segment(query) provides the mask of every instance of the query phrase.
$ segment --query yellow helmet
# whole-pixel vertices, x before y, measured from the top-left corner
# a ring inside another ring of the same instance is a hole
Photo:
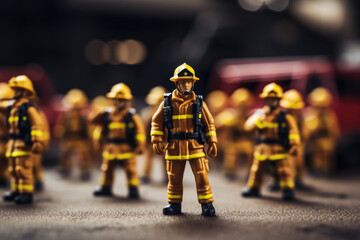
[[[28,91],[31,95],[31,96],[35,96],[36,95],[35,90],[34,90],[32,81],[25,75],[18,75],[20,76],[12,77],[9,81],[9,86],[14,89],[16,88],[21,89]]]
[[[119,83],[115,85],[114,85],[109,93],[106,94],[106,97],[112,99],[118,99],[131,100],[133,97],[131,93],[131,91],[129,87],[123,83]]]
[[[147,96],[146,96],[145,100],[147,104],[152,105],[157,105],[161,103],[164,98],[163,96],[165,92],[166,94],[166,89],[161,86],[157,86],[153,88],[152,88]]]
[[[283,90],[280,86],[273,82],[265,86],[262,93],[258,96],[260,96],[260,98],[282,98],[283,96]]]
[[[14,97],[14,93],[12,89],[11,89],[7,83],[0,83],[0,101],[6,100],[10,100]]]
[[[304,106],[305,105],[303,99],[301,95],[297,90],[293,89],[286,91],[283,96],[283,97],[280,102],[280,106],[289,109],[302,109]]]
[[[218,90],[216,90],[209,93],[206,99],[206,102],[210,108],[214,110],[219,109],[225,108],[227,104],[228,98],[228,97],[225,92]]]
[[[100,95],[98,96],[93,99],[91,103],[92,109],[97,110],[101,110],[105,109],[110,105],[109,101],[110,100],[105,97],[105,96]]]
[[[231,99],[233,106],[239,107],[240,106],[251,106],[253,103],[253,96],[250,92],[250,91],[245,88],[240,88],[236,90],[235,90],[231,96]]]
[[[309,94],[308,98],[310,105],[316,107],[328,107],[331,105],[332,101],[332,96],[329,90],[328,90],[324,88],[320,87],[315,89]]]
[[[183,63],[183,64],[177,67],[174,72],[174,76],[170,78],[171,81],[176,82],[182,79],[193,79],[194,81],[195,82],[199,80],[199,78],[195,76],[195,72],[193,68],[187,64],[185,63]]]
[[[88,100],[86,95],[82,90],[78,89],[71,89],[66,95],[63,100],[63,104],[68,107],[71,108],[82,108],[86,106]]]

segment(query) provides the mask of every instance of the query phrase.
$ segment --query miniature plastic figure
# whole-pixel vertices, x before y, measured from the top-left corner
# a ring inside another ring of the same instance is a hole
[[[67,110],[64,114],[59,116],[56,123],[54,135],[60,140],[61,154],[60,161],[61,159],[61,173],[64,178],[69,177],[72,167],[72,160],[75,156],[80,166],[81,172],[81,180],[88,180],[90,177],[90,169],[92,162],[90,151],[91,150],[90,145],[91,145],[88,126],[87,119],[83,114],[83,111],[87,104],[87,98],[84,92],[78,89],[71,89],[66,95],[63,100],[63,104]]]
[[[265,87],[259,97],[265,99],[265,106],[261,109],[257,110],[245,123],[244,130],[251,131],[256,131],[257,137],[257,143],[254,150],[254,159],[250,171],[250,175],[248,181],[248,185],[241,194],[245,197],[256,197],[260,196],[260,189],[264,173],[264,164],[267,162],[272,162],[277,170],[280,180],[280,184],[283,194],[282,198],[285,200],[292,200],[294,197],[294,172],[292,159],[289,158],[289,154],[295,154],[300,142],[300,138],[299,133],[295,119],[280,108],[279,105],[280,100],[283,96],[283,92],[281,87],[273,82]]]
[[[236,174],[238,163],[238,157],[240,156],[245,158],[247,167],[249,170],[251,165],[253,157],[254,139],[254,135],[244,130],[244,124],[248,116],[251,107],[253,103],[253,96],[247,89],[241,88],[235,91],[231,96],[232,105],[235,109],[233,114],[229,114],[223,113],[219,120],[223,124],[226,131],[225,149],[224,162],[224,167],[226,175],[229,180],[232,180],[236,178]]]
[[[32,155],[37,154],[42,152],[44,148],[43,139],[44,132],[43,131],[43,121],[37,107],[30,100],[36,95],[31,81],[25,74],[9,79],[9,85],[14,91],[13,103],[6,108],[1,107],[1,110],[7,112],[9,140],[7,147],[6,156],[9,161],[9,170],[11,178],[11,191],[4,194],[3,199],[5,201],[15,201],[16,204],[27,204],[32,203],[33,199],[34,184],[33,167],[33,160]]]
[[[112,100],[112,106],[103,111],[92,113],[89,117],[91,123],[101,126],[103,126],[103,133],[102,133],[106,140],[102,156],[103,156],[103,160],[101,168],[102,173],[100,186],[94,192],[94,196],[112,196],[112,187],[114,179],[114,173],[117,163],[121,163],[125,169],[129,191],[128,196],[130,198],[139,198],[138,188],[139,182],[137,174],[137,162],[134,154],[141,154],[144,150],[146,140],[144,126],[139,116],[135,113],[135,109],[129,107],[133,97],[130,88],[122,82],[118,84],[114,85],[109,93],[107,93],[106,97]]]
[[[8,162],[5,156],[6,148],[6,144],[8,140],[8,135],[7,118],[5,113],[0,112],[0,187],[7,187],[8,183],[9,174],[8,173]],[[7,83],[0,83],[0,106],[3,108],[7,108],[9,101],[13,98],[14,94],[13,90],[9,87]]]
[[[151,129],[151,123],[152,117],[158,108],[158,107],[163,100],[163,96],[166,91],[164,87],[159,86],[155,86],[157,87],[152,88],[147,96],[145,100],[148,105],[149,103],[149,107],[146,108],[141,112],[141,116],[145,124],[145,128],[147,133],[150,133]],[[145,162],[143,170],[143,175],[141,179],[143,183],[149,183],[151,180],[150,176],[153,163],[154,156],[151,142],[149,137],[147,141],[146,153]],[[167,180],[166,165],[164,161],[163,165],[164,181],[167,185]]]
[[[212,116],[201,96],[197,95],[193,92],[194,83],[200,79],[195,76],[194,69],[185,63],[176,68],[174,75],[170,80],[176,83],[176,88],[172,93],[164,94],[164,100],[160,105],[157,111],[152,118],[152,124],[151,133],[154,153],[161,155],[165,153],[166,164],[169,182],[168,183],[168,199],[169,205],[163,208],[163,215],[170,215],[181,214],[181,204],[183,196],[183,177],[186,161],[189,161],[195,178],[197,190],[198,200],[202,207],[202,216],[215,216],[215,210],[212,204],[213,200],[213,196],[210,184],[207,175],[209,170],[208,161],[205,157],[204,146],[205,142],[209,143],[208,154],[211,158],[217,156],[216,135],[214,121]],[[164,137],[166,127],[168,130],[168,144],[164,146],[166,140]]]
[[[335,155],[336,143],[340,135],[338,121],[335,112],[330,108],[332,101],[332,95],[326,88],[317,88],[311,92],[308,98],[310,106],[304,111],[304,137],[306,141],[307,148],[310,154],[310,169],[318,173],[328,174],[334,171],[336,167],[334,156]]]

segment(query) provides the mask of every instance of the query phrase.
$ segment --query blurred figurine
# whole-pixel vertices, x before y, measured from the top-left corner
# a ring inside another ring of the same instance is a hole
[[[248,181],[248,185],[241,194],[245,197],[256,197],[260,196],[260,189],[264,173],[264,164],[267,162],[274,164],[280,179],[280,186],[283,193],[282,198],[285,200],[292,200],[294,197],[294,174],[293,163],[288,154],[295,154],[300,143],[300,136],[295,119],[280,108],[279,105],[280,100],[283,96],[283,91],[281,87],[275,83],[271,83],[264,87],[263,91],[259,97],[265,99],[265,105],[262,109],[258,109],[245,123],[245,130],[250,131],[256,131],[257,137],[257,145],[255,146],[253,163],[252,164]]]
[[[72,167],[72,160],[76,159],[80,166],[82,180],[90,180],[90,169],[92,161],[90,150],[91,150],[90,145],[89,129],[86,117],[83,115],[83,111],[87,104],[87,98],[84,92],[78,89],[71,89],[63,99],[63,104],[67,110],[57,120],[54,132],[56,138],[60,139],[61,157],[60,156],[61,173],[64,178],[69,177]]]
[[[16,204],[27,204],[32,203],[33,199],[34,184],[33,167],[33,154],[38,154],[42,152],[44,148],[44,124],[40,113],[35,105],[30,101],[36,95],[31,81],[25,74],[9,79],[9,85],[14,91],[13,101],[7,108],[2,106],[0,108],[2,112],[7,112],[9,140],[7,147],[6,156],[9,161],[9,170],[11,178],[11,191],[4,194],[3,199],[5,201],[15,201]]]
[[[183,196],[183,174],[185,169],[186,161],[189,161],[195,178],[197,190],[198,200],[202,207],[202,216],[215,216],[215,210],[212,204],[213,200],[213,196],[210,184],[207,175],[209,170],[208,161],[205,157],[204,145],[206,141],[209,145],[208,154],[211,158],[217,156],[216,135],[214,121],[212,116],[201,96],[197,95],[193,92],[194,84],[199,78],[196,77],[193,68],[185,63],[175,69],[174,75],[170,80],[176,83],[176,89],[171,93],[164,94],[164,100],[160,105],[157,111],[152,118],[152,124],[151,133],[154,153],[161,155],[165,152],[165,156],[168,176],[168,199],[169,205],[163,208],[163,215],[170,215],[181,214],[181,204]],[[165,131],[165,126],[168,131],[168,143],[164,137]],[[166,146],[163,144],[167,142]]]
[[[146,133],[150,134],[151,128],[151,123],[152,117],[158,108],[163,99],[163,96],[166,91],[164,87],[159,86],[155,86],[157,87],[152,88],[149,93],[146,97],[145,101],[150,106],[143,110],[141,114],[143,121],[145,124]],[[150,176],[153,163],[154,153],[153,155],[152,145],[150,140],[148,137],[147,141],[146,154],[145,162],[143,170],[143,175],[141,179],[143,183],[149,183],[151,180]],[[163,167],[164,179],[164,183],[167,183],[167,179],[166,166],[165,162],[163,160]]]
[[[238,163],[238,157],[240,156],[246,158],[247,168],[249,170],[253,159],[254,137],[252,133],[250,133],[244,129],[244,124],[248,116],[251,107],[253,103],[253,96],[248,90],[244,88],[240,88],[235,91],[231,96],[232,105],[235,109],[233,114],[223,114],[220,120],[227,130],[227,136],[225,140],[225,146],[224,165],[225,173],[228,179],[232,180],[236,178],[236,174]]]
[[[6,157],[5,156],[6,148],[6,144],[8,140],[8,133],[7,118],[6,113],[0,112],[0,187],[4,188],[8,186],[8,180],[9,176],[8,171],[8,161]],[[7,108],[9,101],[13,98],[14,94],[13,90],[9,87],[7,83],[0,83],[0,107],[3,108]]]
[[[106,141],[103,152],[103,160],[101,168],[102,173],[100,186],[94,191],[94,196],[112,196],[112,187],[114,180],[114,173],[117,163],[120,163],[125,169],[127,180],[127,184],[129,189],[128,196],[130,198],[139,198],[138,188],[139,182],[137,174],[137,162],[134,154],[141,154],[144,150],[146,140],[144,126],[139,116],[135,113],[135,109],[129,107],[133,98],[130,88],[122,83],[118,84],[114,85],[109,93],[107,93],[106,97],[112,100],[112,106],[102,111],[96,113],[92,113],[89,117],[91,123],[96,125],[103,126],[103,135]]]
[[[304,111],[304,135],[310,155],[310,169],[315,172],[328,174],[334,171],[336,167],[334,158],[337,139],[339,138],[340,134],[338,122],[335,112],[330,108],[332,101],[332,95],[326,88],[317,88],[310,93],[308,99],[310,106]]]

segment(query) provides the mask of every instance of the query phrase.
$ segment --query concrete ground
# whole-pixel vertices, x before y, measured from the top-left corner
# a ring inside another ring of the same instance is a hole
[[[6,240],[15,239],[59,239],[64,240],[79,239],[155,239],[159,240],[166,239],[254,239],[264,240],[271,239],[360,239],[360,178],[348,177],[333,179],[318,179],[307,177],[305,182],[312,186],[312,190],[297,192],[297,200],[290,202],[280,201],[280,193],[269,193],[264,189],[262,199],[245,199],[240,196],[241,188],[245,186],[243,178],[233,182],[228,182],[220,172],[212,171],[209,175],[214,194],[217,217],[213,218],[205,218],[200,216],[201,208],[197,201],[194,179],[188,164],[185,174],[184,183],[184,190],[183,215],[177,216],[162,216],[162,208],[167,202],[167,195],[166,188],[161,182],[161,170],[157,171],[154,184],[140,186],[141,200],[131,201],[126,198],[125,178],[122,169],[118,170],[115,188],[116,198],[94,198],[91,193],[98,182],[99,174],[95,170],[91,182],[80,182],[74,177],[69,180],[62,180],[54,170],[47,171],[46,180],[46,190],[42,193],[36,194],[34,204],[30,206],[17,206],[12,203],[0,202],[0,239]],[[161,164],[157,163],[155,168],[159,169]]]

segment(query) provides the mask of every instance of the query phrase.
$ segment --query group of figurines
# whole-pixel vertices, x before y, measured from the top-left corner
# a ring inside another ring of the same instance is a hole
[[[264,167],[267,162],[271,166],[274,179],[273,189],[282,190],[282,197],[285,201],[294,199],[294,188],[302,186],[302,177],[304,170],[303,150],[305,143],[312,147],[313,155],[313,167],[321,171],[327,171],[334,166],[330,161],[338,133],[335,115],[330,108],[331,96],[328,90],[321,88],[315,89],[309,96],[310,107],[305,111],[301,111],[304,105],[301,95],[293,89],[284,93],[281,87],[274,82],[265,86],[260,96],[265,102],[265,107],[252,111],[253,97],[249,91],[243,88],[236,90],[229,98],[220,91],[214,91],[207,97],[208,106],[201,95],[195,95],[194,88],[195,82],[199,80],[192,67],[185,63],[175,68],[174,76],[169,79],[175,83],[176,89],[169,93],[162,87],[154,87],[147,96],[146,101],[150,106],[143,111],[141,118],[131,106],[133,97],[130,88],[123,83],[115,84],[105,98],[96,98],[89,114],[85,116],[84,109],[87,105],[87,97],[81,90],[73,89],[63,98],[63,104],[67,110],[60,115],[54,127],[54,138],[60,139],[60,157],[61,173],[63,177],[69,176],[72,166],[72,159],[76,158],[81,168],[81,179],[86,180],[90,178],[91,159],[96,155],[102,156],[100,184],[93,193],[97,197],[111,197],[115,166],[120,163],[126,174],[129,198],[135,199],[139,198],[138,188],[139,184],[136,155],[146,152],[144,171],[141,180],[145,183],[150,182],[150,171],[154,154],[165,155],[167,181],[168,205],[162,209],[164,215],[180,215],[183,196],[183,178],[186,162],[189,162],[196,182],[198,200],[201,205],[203,216],[215,216],[212,190],[208,179],[209,163],[206,154],[213,159],[218,153],[223,161],[226,176],[231,179],[236,176],[237,160],[241,155],[246,159],[249,172],[247,186],[242,192],[242,197],[260,197],[260,189],[264,175]],[[1,182],[5,181],[7,172],[10,178],[11,191],[4,193],[3,201],[19,204],[32,204],[34,190],[42,188],[43,171],[41,165],[42,153],[49,147],[50,129],[44,113],[35,103],[36,95],[32,82],[26,75],[20,75],[9,80],[8,84],[4,83],[0,84],[1,149]],[[91,140],[94,147],[90,149],[89,144]]]

